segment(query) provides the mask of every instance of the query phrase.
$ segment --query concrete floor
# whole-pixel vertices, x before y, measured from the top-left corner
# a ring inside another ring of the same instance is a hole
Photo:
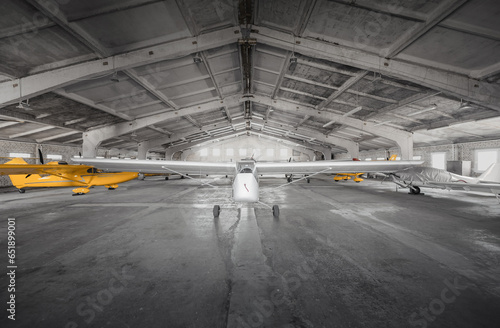
[[[1,226],[0,231],[1,248],[6,249],[7,217],[15,217],[17,224],[17,321],[11,322],[4,309],[0,321],[0,327],[393,327],[500,327],[500,206],[494,196],[432,190],[421,196],[408,195],[406,191],[395,192],[394,184],[369,181],[359,184],[320,178],[275,190],[270,189],[283,183],[285,179],[269,178],[261,181],[262,201],[281,208],[281,218],[274,219],[269,209],[260,204],[238,208],[228,200],[230,186],[227,179],[216,180],[217,189],[200,185],[195,181],[150,179],[145,181],[130,181],[112,192],[98,186],[85,196],[72,197],[70,189],[29,190],[22,195],[6,187],[0,193]],[[0,274],[2,304],[7,300],[7,276]],[[212,206],[219,203],[223,209],[219,219],[212,218]],[[6,252],[2,250],[1,267],[6,271]]]

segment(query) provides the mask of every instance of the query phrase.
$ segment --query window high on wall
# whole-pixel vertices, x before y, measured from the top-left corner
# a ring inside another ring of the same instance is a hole
[[[474,167],[476,172],[483,172],[491,166],[491,164],[495,163],[500,162],[500,149],[477,149],[474,153],[474,163],[475,163]]]
[[[446,152],[434,152],[436,153],[431,153],[431,166],[434,168],[445,170],[446,170]]]
[[[9,153],[9,157],[14,157],[14,158],[18,157],[23,158],[31,158],[31,154],[27,153]]]

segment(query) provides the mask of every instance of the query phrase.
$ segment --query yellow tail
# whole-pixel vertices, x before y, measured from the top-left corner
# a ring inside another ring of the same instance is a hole
[[[395,161],[397,157],[397,155],[395,154],[393,155],[387,160],[391,161]]]
[[[14,186],[20,189],[20,188],[24,187],[24,183],[26,176],[27,175],[9,175],[9,177],[11,181]],[[29,164],[21,158],[15,158],[4,164],[27,164],[25,165]]]

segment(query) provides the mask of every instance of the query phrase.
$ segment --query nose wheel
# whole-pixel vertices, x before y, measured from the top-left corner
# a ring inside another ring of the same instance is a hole
[[[214,218],[218,218],[220,213],[221,209],[219,205],[215,205],[213,209],[213,212]]]
[[[279,207],[278,205],[274,205],[272,208],[273,216],[275,218],[279,218],[279,212],[280,214]]]

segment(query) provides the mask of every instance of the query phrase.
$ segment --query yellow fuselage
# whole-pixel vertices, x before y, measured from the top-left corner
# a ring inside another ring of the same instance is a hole
[[[118,173],[89,173],[81,175],[72,175],[70,180],[64,177],[52,175],[40,175],[36,174],[28,175],[10,175],[11,179],[15,187],[19,189],[30,187],[82,187],[87,188],[93,186],[103,186],[116,188],[114,185],[134,179],[139,175],[135,172],[120,172]]]

